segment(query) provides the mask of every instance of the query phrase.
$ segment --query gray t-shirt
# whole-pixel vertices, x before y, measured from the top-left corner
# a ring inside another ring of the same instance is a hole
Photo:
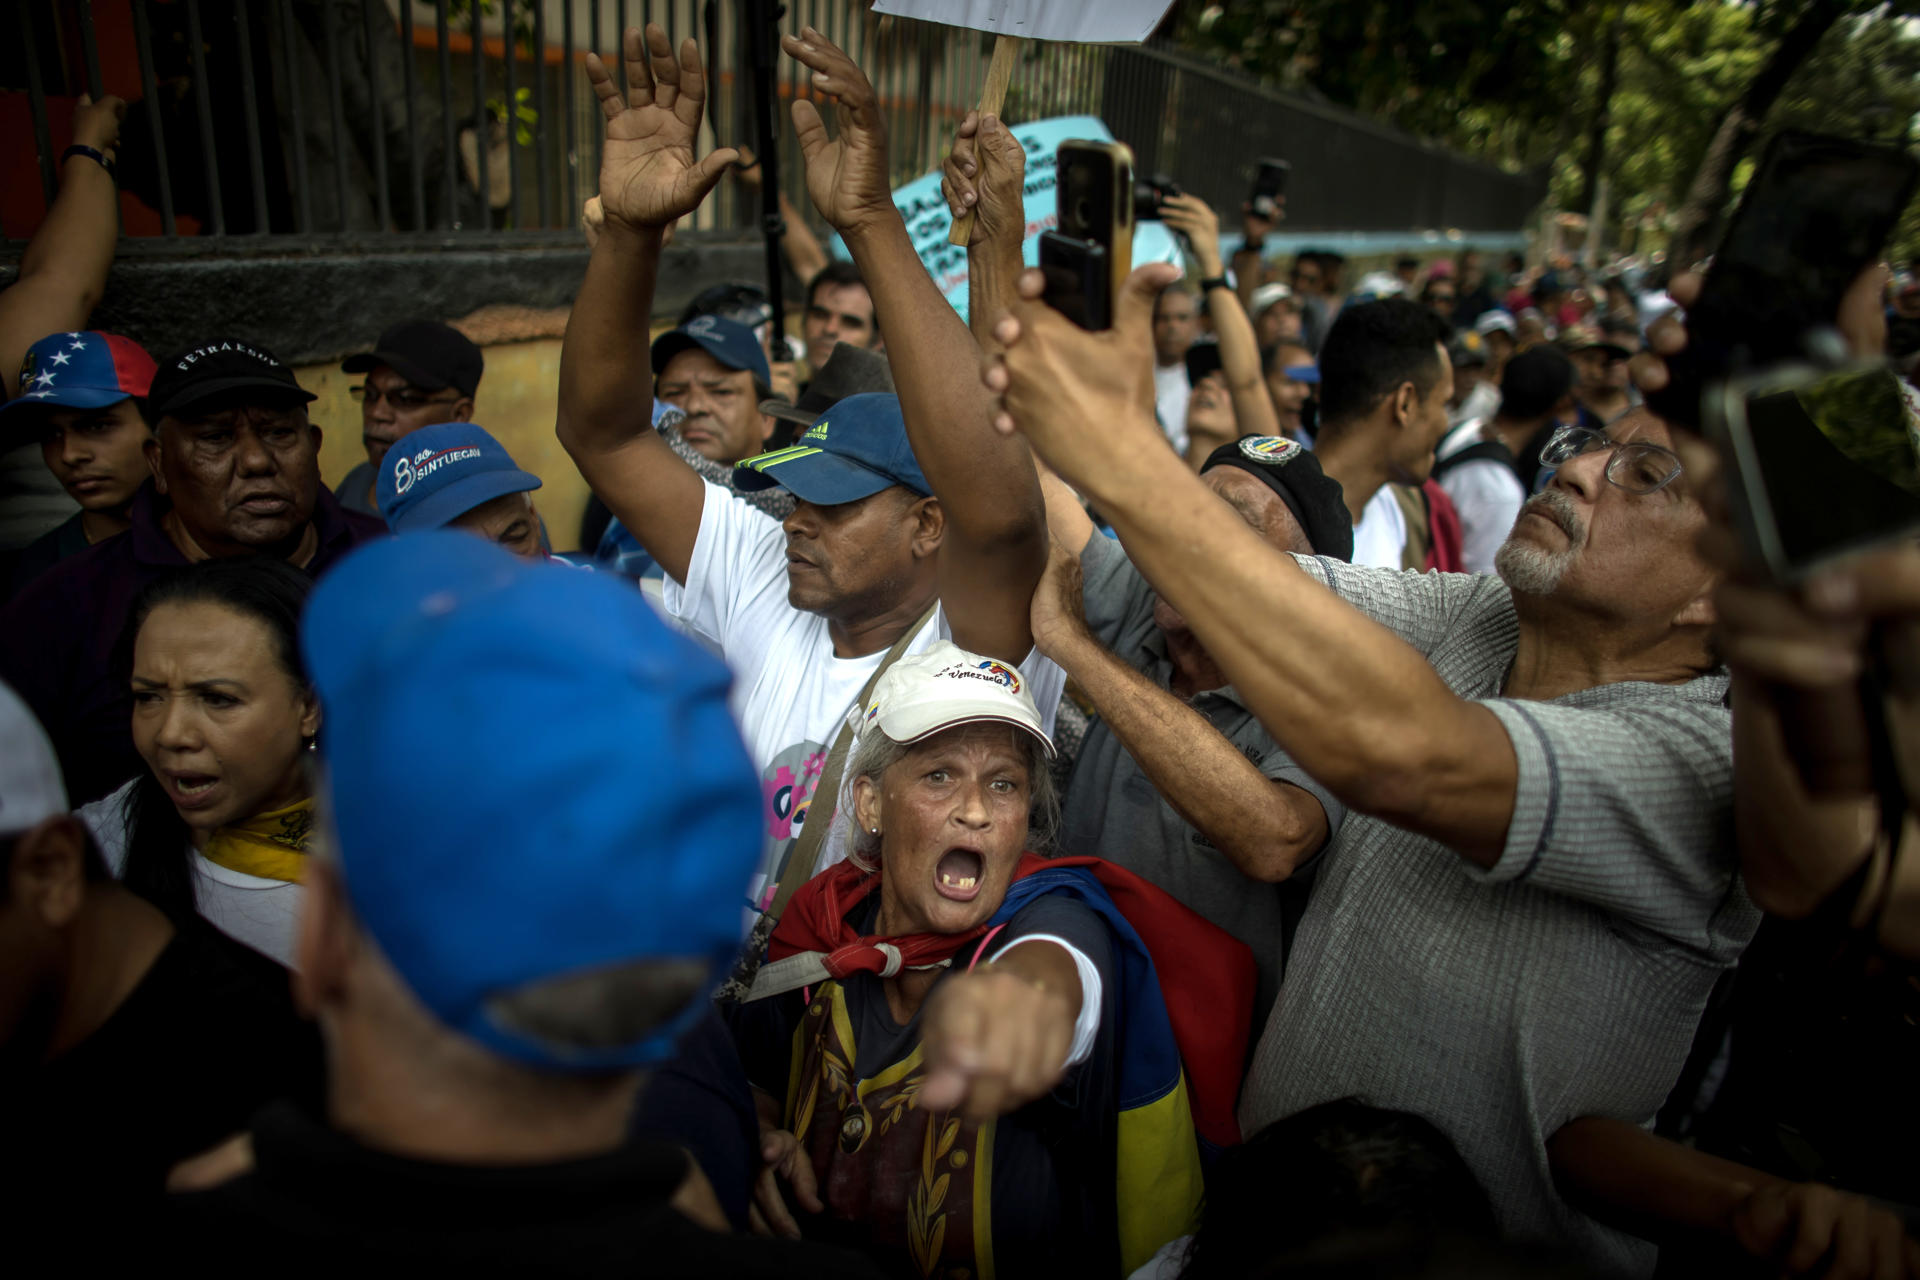
[[[1486,704],[1506,726],[1519,761],[1514,813],[1499,862],[1485,871],[1438,842],[1354,813],[1324,851],[1278,1001],[1241,1094],[1240,1119],[1245,1134],[1314,1104],[1349,1096],[1427,1116],[1447,1132],[1487,1188],[1504,1228],[1520,1235],[1561,1239],[1611,1274],[1650,1273],[1655,1247],[1574,1211],[1553,1190],[1544,1143],[1569,1119],[1597,1114],[1649,1125],[1678,1077],[1713,983],[1749,942],[1761,918],[1740,881],[1731,835],[1732,756],[1724,674],[1676,686],[1634,682],[1601,686],[1542,703],[1498,696],[1518,643],[1512,595],[1496,577],[1366,570],[1324,559],[1300,558],[1303,568],[1424,653],[1454,693]]]
[[[1287,893],[1304,898],[1305,870],[1283,886],[1248,878],[1163,798],[1105,723],[1096,717],[1089,726],[1068,785],[1062,815],[1062,848],[1070,854],[1102,857],[1138,873],[1252,948],[1259,975],[1251,1034],[1257,1039],[1278,993],[1284,958],[1284,909],[1297,916],[1300,902],[1287,902]],[[1082,556],[1085,611],[1091,634],[1120,658],[1164,688],[1170,687],[1173,669],[1162,634],[1152,619],[1156,595],[1114,539],[1095,533]],[[1330,831],[1339,831],[1345,808],[1281,751],[1230,686],[1197,695],[1189,704],[1269,778],[1297,785],[1316,797],[1326,812]]]

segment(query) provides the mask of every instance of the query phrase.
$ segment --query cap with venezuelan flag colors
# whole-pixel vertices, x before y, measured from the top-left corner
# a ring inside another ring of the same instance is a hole
[[[46,336],[30,346],[20,369],[20,395],[0,408],[0,412],[28,405],[84,409],[103,408],[129,398],[147,396],[156,370],[155,360],[138,344],[123,336],[97,331],[77,331]]]

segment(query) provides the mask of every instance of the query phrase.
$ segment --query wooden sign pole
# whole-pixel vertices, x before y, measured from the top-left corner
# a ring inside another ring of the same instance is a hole
[[[997,35],[978,105],[978,111],[981,116],[1000,113],[1013,70],[1020,40],[1017,36]],[[974,215],[970,210],[954,221],[949,236],[950,243],[957,246],[965,246],[971,237]]]

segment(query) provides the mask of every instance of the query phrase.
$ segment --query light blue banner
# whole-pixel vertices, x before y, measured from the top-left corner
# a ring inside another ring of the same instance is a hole
[[[1024,202],[1027,222],[1023,251],[1027,265],[1037,265],[1039,233],[1057,225],[1055,161],[1058,144],[1070,139],[1112,140],[1113,135],[1097,117],[1083,115],[1056,118],[1012,126],[1011,131],[1027,152]],[[941,176],[937,171],[893,191],[893,199],[902,214],[914,247],[942,292],[964,319],[968,313],[968,266],[966,248],[947,243],[952,219],[940,189]],[[1181,248],[1175,235],[1159,222],[1139,222],[1134,228],[1133,259],[1135,266],[1151,262],[1181,262]],[[829,241],[832,254],[842,260],[850,257],[837,234]]]

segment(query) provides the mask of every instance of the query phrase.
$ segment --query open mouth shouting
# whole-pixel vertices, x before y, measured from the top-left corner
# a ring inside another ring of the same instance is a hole
[[[949,850],[942,856],[935,869],[935,887],[942,897],[959,902],[971,901],[979,894],[983,878],[984,862],[981,854],[971,849],[957,847]]]
[[[168,771],[162,775],[169,797],[179,809],[187,810],[203,808],[214,800],[220,780],[217,776],[200,773]]]

